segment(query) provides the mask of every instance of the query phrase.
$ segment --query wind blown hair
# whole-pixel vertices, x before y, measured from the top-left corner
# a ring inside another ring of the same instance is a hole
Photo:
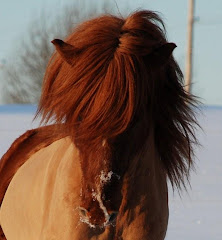
[[[130,15],[126,19],[110,15],[102,16],[83,23],[67,38],[66,43],[74,48],[64,48],[66,58],[57,52],[53,56],[46,71],[42,93],[37,114],[42,114],[42,122],[47,123],[50,119],[57,123],[62,123],[74,140],[77,146],[87,146],[92,152],[99,147],[104,139],[109,142],[119,136],[132,127],[134,122],[136,122],[146,114],[152,122],[156,146],[166,173],[173,186],[180,187],[189,175],[189,170],[193,162],[193,145],[196,141],[194,130],[197,123],[193,109],[197,103],[194,97],[186,92],[183,87],[183,76],[179,67],[171,55],[165,64],[161,62],[163,56],[158,57],[155,50],[167,43],[163,22],[156,13],[149,11],[139,11]],[[150,121],[147,120],[145,129],[149,128]]]

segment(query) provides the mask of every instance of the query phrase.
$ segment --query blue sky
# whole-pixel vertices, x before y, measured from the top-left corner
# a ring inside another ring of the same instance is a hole
[[[196,0],[196,7],[195,14],[199,19],[195,24],[194,47],[194,59],[193,92],[197,95],[202,98],[204,103],[211,105],[222,105],[222,42],[222,0],[216,0],[211,1],[207,0]],[[82,0],[9,0],[5,1],[1,0],[0,7],[0,63],[7,62],[12,56],[15,49],[19,46],[19,42],[26,38],[26,32],[30,22],[33,18],[36,19],[43,12],[59,12],[63,5],[73,4]],[[161,12],[167,28],[168,36],[169,41],[177,43],[177,47],[174,54],[182,69],[184,69],[185,62],[187,23],[187,12],[188,0],[117,0],[87,0],[96,4],[106,1],[116,2],[119,8],[120,12],[125,12],[126,7],[129,12],[139,8],[145,8]],[[3,80],[4,79],[0,79],[0,85]]]

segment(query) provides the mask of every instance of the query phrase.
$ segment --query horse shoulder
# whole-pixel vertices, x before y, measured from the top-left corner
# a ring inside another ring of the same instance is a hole
[[[49,231],[54,223],[54,218],[55,214],[59,214],[58,219],[65,214],[65,219],[63,218],[58,223],[68,225],[67,218],[73,220],[73,211],[75,219],[79,220],[78,211],[73,210],[76,201],[78,202],[80,191],[80,168],[78,158],[78,150],[73,143],[71,139],[63,134],[55,134],[55,130],[53,126],[40,129],[36,129],[29,131],[14,142],[9,150],[3,158],[5,163],[2,169],[6,166],[7,176],[4,175],[4,180],[10,177],[9,183],[3,186],[5,193],[1,208],[1,225],[7,237],[14,237],[17,239],[27,239],[25,236],[29,236],[28,239],[34,239],[33,233],[39,236],[51,236],[55,233]],[[17,165],[13,171],[9,168],[13,163]],[[19,226],[22,221],[26,230]],[[13,160],[13,156],[18,159]],[[6,162],[11,160],[10,164]],[[2,231],[2,238],[4,236]]]

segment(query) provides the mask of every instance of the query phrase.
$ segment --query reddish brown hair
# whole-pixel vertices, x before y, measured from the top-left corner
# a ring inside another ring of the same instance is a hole
[[[184,183],[184,178],[188,177],[193,153],[192,143],[196,143],[193,126],[197,124],[193,111],[196,104],[194,97],[186,92],[183,87],[183,76],[181,71],[171,54],[175,44],[168,44],[166,39],[163,22],[156,13],[149,11],[137,11],[125,19],[109,15],[100,17],[86,22],[81,25],[70,35],[65,43],[59,40],[53,42],[57,47],[58,52],[53,55],[46,72],[38,113],[42,114],[43,123],[52,120],[58,123],[64,123],[65,127],[73,138],[80,150],[87,146],[87,153],[100,149],[101,143],[105,138],[108,142],[132,128],[143,116],[148,116],[149,120],[143,122],[144,131],[148,131],[150,122],[154,126],[155,142],[167,175],[173,185],[180,187],[180,183]],[[95,156],[90,159],[92,165],[96,161]],[[82,152],[83,156],[87,158],[86,154]]]

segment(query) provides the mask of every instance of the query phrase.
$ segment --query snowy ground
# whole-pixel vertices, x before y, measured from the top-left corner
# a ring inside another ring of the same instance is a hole
[[[204,132],[198,132],[198,134],[202,147],[196,150],[197,159],[196,164],[196,173],[193,173],[191,179],[192,189],[189,189],[188,193],[183,192],[181,199],[177,193],[173,194],[170,189],[170,216],[167,236],[166,240],[195,240],[199,239],[204,240],[222,240],[222,150],[222,108],[211,108],[203,108],[203,115],[199,117],[200,122],[203,128]],[[28,106],[24,107],[16,106],[0,106],[0,156],[6,151],[14,139],[20,135],[26,130],[38,126],[38,122],[32,123],[35,109],[36,108]]]

